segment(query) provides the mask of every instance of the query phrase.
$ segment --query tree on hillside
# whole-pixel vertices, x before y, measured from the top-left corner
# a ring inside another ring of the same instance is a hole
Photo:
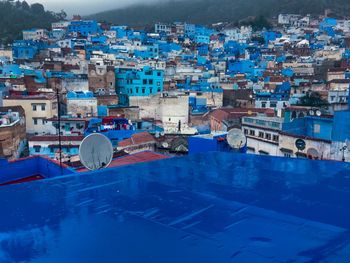
[[[14,40],[22,38],[22,30],[26,29],[35,28],[42,28],[49,29],[52,22],[54,22],[65,19],[66,15],[64,11],[57,13],[46,11],[45,10],[43,5],[37,3],[30,5],[25,1],[13,1],[7,0],[5,1],[0,1],[0,43],[5,44],[12,43]]]
[[[299,105],[302,106],[319,107],[323,107],[328,105],[328,101],[323,99],[320,93],[316,92],[309,92],[311,93],[307,93],[304,97],[300,98]]]

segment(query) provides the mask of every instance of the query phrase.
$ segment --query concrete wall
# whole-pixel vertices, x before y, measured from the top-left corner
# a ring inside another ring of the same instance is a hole
[[[306,144],[305,150],[301,152],[307,154],[308,149],[313,148],[317,150],[319,154],[319,158],[322,159],[331,159],[331,144],[324,141],[319,140],[315,140],[305,139],[304,140]],[[296,157],[296,152],[297,154],[298,150],[295,145],[295,140],[296,142],[297,138],[290,136],[282,134],[280,134],[279,141],[279,146],[280,150],[282,148],[289,149],[293,151],[293,153],[290,157]],[[284,156],[283,152],[279,151],[279,155],[277,156]]]
[[[172,130],[177,129],[180,120],[182,125],[187,126],[189,118],[189,109],[188,96],[161,97],[158,95],[154,96],[144,97],[130,97],[130,106],[138,106],[140,110],[140,118],[150,118],[163,121],[162,122],[165,130]]]
[[[79,116],[84,117],[97,116],[97,99],[95,98],[92,98],[88,99],[67,99],[67,111],[68,115],[72,115],[73,117],[77,117]]]

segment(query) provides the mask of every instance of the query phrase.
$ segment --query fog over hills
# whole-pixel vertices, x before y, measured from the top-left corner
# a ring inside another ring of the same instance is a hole
[[[117,24],[138,25],[152,24],[159,21],[163,22],[186,21],[195,23],[208,24],[217,22],[236,21],[251,16],[257,16],[262,15],[267,17],[271,17],[280,13],[315,14],[323,14],[326,9],[331,9],[333,15],[340,17],[350,14],[350,0],[190,0],[171,0],[145,4],[135,4],[131,6],[98,13],[87,16],[87,18],[96,19],[100,21],[105,21]]]

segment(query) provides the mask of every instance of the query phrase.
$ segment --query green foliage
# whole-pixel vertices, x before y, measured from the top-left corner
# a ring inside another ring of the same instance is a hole
[[[30,5],[26,2],[16,1],[11,1],[7,0],[5,1],[0,1],[0,42],[3,44],[7,44],[13,42],[13,40],[20,39],[22,38],[22,30],[26,29],[37,28],[44,28],[49,29],[52,22],[56,22],[65,18],[65,12],[55,13],[49,11],[45,11],[43,5],[37,3]]]
[[[248,25],[252,26],[252,29],[256,31],[259,30],[265,29],[269,29],[273,27],[272,26],[270,22],[262,15],[259,15],[261,16],[255,18],[252,20],[240,23],[242,25]]]
[[[318,107],[323,107],[328,105],[328,101],[323,99],[320,93],[316,92],[313,92],[306,94],[304,97],[300,98],[299,105],[303,106]]]

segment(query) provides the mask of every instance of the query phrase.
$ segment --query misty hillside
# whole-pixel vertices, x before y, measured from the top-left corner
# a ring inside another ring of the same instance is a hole
[[[42,4],[34,4],[30,5],[24,1],[8,1],[0,1],[0,43],[11,43],[13,40],[22,38],[22,29],[39,28],[46,28],[48,29],[51,25],[51,23],[59,20],[65,17],[64,12],[58,14],[51,12],[45,10]]]
[[[218,22],[234,22],[250,16],[257,16],[262,15],[268,17],[274,16],[280,13],[323,14],[325,9],[331,9],[333,14],[337,16],[344,16],[350,14],[350,0],[172,0],[154,4],[140,4],[125,8],[108,11],[91,15],[87,17],[101,21],[105,21],[117,24],[124,24],[136,26],[141,25],[152,24],[156,22],[162,22],[185,21],[194,23],[207,24]]]

